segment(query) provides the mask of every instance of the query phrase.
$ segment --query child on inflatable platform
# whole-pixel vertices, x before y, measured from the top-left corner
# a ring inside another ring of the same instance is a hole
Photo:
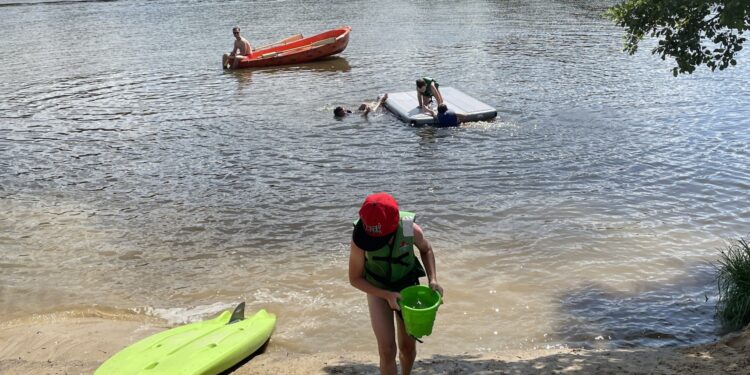
[[[409,286],[419,284],[419,277],[428,276],[429,287],[443,295],[443,290],[437,280],[434,254],[430,243],[424,236],[423,229],[413,222],[414,214],[400,211],[397,203],[393,197],[386,193],[377,193],[367,196],[359,211],[359,219],[355,225],[351,242],[348,274],[351,285],[367,294],[367,298],[372,328],[376,337],[379,353],[381,374],[397,374],[396,356],[398,352],[402,374],[410,374],[416,355],[416,339],[406,333],[404,322],[400,315],[399,306],[400,291]],[[415,257],[413,245],[418,249],[424,268]],[[394,330],[394,315],[397,326]]]
[[[444,100],[439,90],[439,83],[430,77],[424,77],[416,80],[417,95],[418,101],[418,108],[428,110],[434,96],[437,101],[437,105],[442,104]]]

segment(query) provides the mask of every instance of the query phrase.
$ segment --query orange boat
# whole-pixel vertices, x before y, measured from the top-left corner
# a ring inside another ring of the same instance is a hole
[[[225,69],[231,68],[235,69],[281,65],[301,63],[315,60],[324,57],[334,55],[343,51],[348,44],[351,27],[345,26],[340,28],[333,29],[310,37],[305,38],[300,34],[289,37],[278,42],[255,49],[251,56],[230,57],[222,63]],[[236,66],[234,60],[237,59]]]

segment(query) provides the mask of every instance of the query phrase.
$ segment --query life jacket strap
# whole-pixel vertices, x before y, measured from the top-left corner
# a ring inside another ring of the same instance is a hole
[[[386,285],[390,284],[390,280],[384,277],[377,274],[366,268],[365,267],[365,272],[371,277],[381,284]]]
[[[399,257],[392,258],[388,256],[374,256],[372,259],[375,261],[383,261],[387,262],[392,265],[395,264],[399,264],[405,266],[409,266],[410,264],[405,262],[404,259],[410,255],[412,255],[408,253],[405,253],[398,256]]]

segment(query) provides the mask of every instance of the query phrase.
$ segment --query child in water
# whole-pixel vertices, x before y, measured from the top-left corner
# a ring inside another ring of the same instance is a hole
[[[384,104],[388,97],[387,93],[380,97],[379,97],[374,107],[366,103],[363,103],[358,107],[357,112],[361,114],[363,117],[367,117],[369,113],[373,112],[377,110]],[[341,106],[337,106],[334,110],[334,117],[338,118],[342,118],[352,113],[352,111],[346,108]]]

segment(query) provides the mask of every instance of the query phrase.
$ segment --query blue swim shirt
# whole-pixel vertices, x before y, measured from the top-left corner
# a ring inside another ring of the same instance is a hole
[[[454,111],[449,110],[442,114],[438,113],[437,116],[437,125],[441,127],[458,126],[459,122],[458,118]]]

